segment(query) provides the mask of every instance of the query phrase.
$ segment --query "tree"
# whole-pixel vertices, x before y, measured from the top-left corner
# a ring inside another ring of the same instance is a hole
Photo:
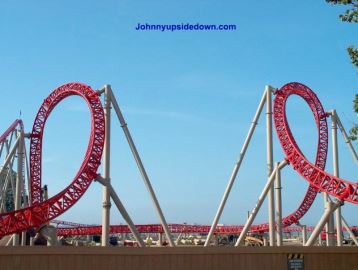
[[[338,17],[344,22],[353,23],[358,23],[358,0],[327,0],[325,1],[329,3],[335,5],[339,4],[348,6],[348,8],[345,13],[346,14],[342,14]],[[357,68],[358,68],[358,50],[355,46],[351,46],[347,48],[347,51],[351,59],[353,65]],[[351,139],[355,141],[358,137],[358,125],[356,124],[350,131]],[[358,113],[358,94],[356,94],[353,103],[353,107],[355,112]]]
[[[350,135],[351,140],[357,140],[358,136],[358,125],[356,124],[350,131],[350,133],[351,137]],[[357,114],[358,114],[358,94],[356,94],[354,102],[354,109]]]

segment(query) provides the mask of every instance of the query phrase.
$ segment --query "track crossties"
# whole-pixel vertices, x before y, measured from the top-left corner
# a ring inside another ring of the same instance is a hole
[[[88,86],[80,83],[68,83],[56,89],[45,99],[36,116],[31,134],[30,151],[30,178],[32,205],[33,206],[16,211],[7,213],[0,215],[0,237],[10,234],[22,232],[31,228],[36,228],[57,217],[62,214],[75,204],[83,195],[93,180],[97,175],[97,170],[100,164],[101,160],[104,143],[105,125],[103,108],[101,102],[97,93]],[[62,191],[53,197],[45,201],[41,201],[41,167],[43,134],[46,121],[57,104],[67,97],[75,95],[82,97],[88,105],[91,115],[91,129],[89,142],[85,157],[79,170],[71,183]]]
[[[303,84],[297,83],[290,83],[285,85],[277,91],[274,103],[274,121],[279,140],[287,159],[296,171],[310,183],[310,188],[301,206],[303,211],[307,211],[310,206],[310,200],[304,201],[312,188],[312,195],[314,189],[325,192],[343,201],[347,201],[358,205],[358,185],[332,175],[324,171],[328,146],[327,124],[326,119],[327,115],[324,111],[322,106],[319,100],[313,91]],[[291,95],[297,95],[301,97],[307,102],[313,113],[315,118],[318,131],[319,139],[315,165],[309,162],[299,148],[290,130],[285,111],[287,98]]]

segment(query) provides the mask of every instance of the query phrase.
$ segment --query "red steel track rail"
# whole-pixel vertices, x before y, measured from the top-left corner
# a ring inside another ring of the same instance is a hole
[[[31,135],[30,148],[30,173],[32,206],[20,210],[2,214],[0,216],[0,237],[10,234],[22,232],[31,228],[36,228],[61,215],[76,203],[82,196],[88,188],[92,181],[97,175],[97,170],[100,164],[104,143],[105,124],[103,107],[97,93],[88,86],[80,83],[68,83],[56,89],[45,99],[36,116]],[[88,148],[81,166],[78,172],[71,183],[62,191],[53,197],[45,201],[41,201],[41,166],[43,133],[46,121],[56,105],[64,99],[74,95],[82,97],[87,103],[91,113],[91,130]]]
[[[57,230],[59,236],[66,236],[93,235],[100,235],[102,231],[102,226],[81,226],[79,227],[59,227]],[[198,225],[176,224],[168,224],[171,233],[194,233],[205,234],[209,233],[211,225]],[[240,234],[243,228],[243,225],[227,225],[223,226],[217,226],[214,234]],[[159,224],[149,224],[147,225],[136,225],[137,230],[141,233],[164,233],[163,227]],[[126,225],[114,225],[110,227],[110,234],[125,233],[131,233],[130,228]],[[286,227],[284,230],[285,233],[296,232],[301,232],[301,228],[297,227]],[[314,228],[312,227],[308,227],[307,230],[310,231]]]
[[[24,127],[22,120],[18,119],[14,121],[11,125],[0,137],[0,143],[2,143],[17,127],[18,126],[21,128],[19,129],[23,129]]]
[[[354,204],[358,204],[358,187],[357,183],[353,183],[330,174],[324,171],[324,166],[326,159],[326,154],[328,146],[328,135],[325,139],[327,132],[326,115],[318,98],[307,86],[299,83],[288,83],[276,92],[276,97],[274,101],[274,121],[279,140],[289,162],[298,173],[309,182],[312,188],[329,194],[342,201],[350,202]],[[285,111],[287,98],[292,95],[297,95],[303,98],[308,104],[313,112],[318,127],[319,137],[318,148],[315,165],[309,162],[299,148],[290,130]]]
[[[84,225],[85,226],[69,227],[58,227],[58,235],[67,237],[68,236],[93,235],[100,235],[102,231],[102,227],[98,226]],[[171,233],[191,233],[206,234],[209,232],[211,225],[199,225],[177,224],[168,224]],[[215,234],[240,234],[243,228],[243,225],[218,225],[215,231]],[[136,225],[137,230],[141,233],[164,233],[163,227],[159,224],[146,224],[144,225]],[[111,225],[110,228],[110,234],[127,233],[131,233],[130,228],[126,225]],[[302,230],[302,228],[298,226],[288,226],[283,229],[283,233],[300,233]],[[309,226],[306,228],[308,232],[312,232],[315,227]],[[350,228],[356,231],[358,230],[358,226],[354,226]],[[346,231],[345,226],[342,230]],[[74,225],[70,221],[69,224]],[[263,233],[261,231],[256,233]],[[69,222],[63,222],[65,224]]]
[[[318,133],[318,141],[315,166],[323,171],[325,167],[328,151],[328,127],[326,118],[327,116],[320,101],[312,90],[303,84],[293,82],[285,85],[275,93],[276,96],[274,102],[274,111],[273,115],[274,119],[275,127],[280,142],[286,155],[286,159],[291,163],[290,156],[286,153],[287,140],[293,143],[289,146],[300,151],[291,132],[287,121],[285,107],[287,98],[291,95],[295,94],[303,98],[309,106],[314,116]],[[308,189],[299,207],[292,213],[282,219],[282,226],[285,227],[295,224],[307,213],[314,201],[317,195],[318,190],[314,185],[309,185]],[[267,222],[264,224],[254,225],[251,227],[251,231],[260,232],[264,232],[269,230],[269,226]]]

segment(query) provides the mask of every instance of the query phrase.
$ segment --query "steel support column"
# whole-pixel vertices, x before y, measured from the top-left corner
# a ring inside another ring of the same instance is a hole
[[[313,246],[317,238],[320,234],[323,228],[327,222],[330,217],[331,217],[333,212],[341,205],[341,202],[340,201],[336,202],[327,201],[325,211],[321,218],[319,222],[315,227],[310,237],[307,241],[305,245],[306,246]]]
[[[351,238],[355,244],[357,247],[358,245],[358,240],[357,238],[351,229],[346,221],[342,215],[342,222],[344,226],[349,234]]]
[[[104,186],[106,186],[111,198],[119,211],[126,222],[138,244],[141,247],[145,247],[145,244],[138,231],[134,223],[130,217],[124,206],[121,201],[110,182],[100,176],[98,176],[95,180],[102,184]]]
[[[21,128],[18,132],[18,138],[17,157],[17,175],[16,182],[15,203],[15,210],[19,210],[21,207],[22,185],[23,187],[23,174],[24,154],[24,133],[22,129]],[[13,245],[17,247],[20,243],[19,244],[20,235],[18,234],[14,234],[13,241]]]
[[[306,225],[302,225],[301,227],[302,231],[302,243],[304,247],[307,241],[307,227]]]
[[[285,160],[284,160],[280,162],[280,163],[271,174],[258,200],[256,205],[252,211],[247,221],[244,226],[236,243],[235,246],[239,246],[244,243],[244,241],[249,230],[261,207],[269,191],[272,187],[273,181],[275,180],[276,176],[276,171],[282,169],[289,163]]]
[[[345,142],[347,145],[351,153],[353,158],[358,165],[358,156],[352,144],[350,139],[345,130],[343,124],[342,124],[340,119],[336,111],[335,113],[335,117],[336,123],[340,130]]]
[[[339,156],[338,147],[337,128],[336,111],[332,109],[331,113],[332,129],[332,137],[333,167],[333,175],[339,177]],[[337,236],[337,246],[342,246],[343,241],[342,220],[341,207],[338,207],[336,211],[335,212],[336,226],[337,232],[336,230]]]
[[[343,216],[342,214],[341,219],[343,225],[346,229],[356,246],[358,246],[358,240],[357,238],[351,229],[349,225]],[[329,198],[330,202],[332,202],[332,199]]]
[[[104,102],[105,124],[105,142],[103,154],[104,157],[103,162],[103,176],[106,181],[110,184],[110,149],[111,141],[110,143],[111,135],[111,85],[105,85],[104,90]],[[109,239],[110,217],[110,210],[111,206],[110,197],[110,193],[107,185],[103,185],[103,199],[102,222],[102,233],[101,244],[105,247],[109,245]]]
[[[334,232],[334,215],[333,217],[334,212],[332,212],[326,221],[326,246],[334,246],[335,241]],[[327,193],[323,193],[324,203],[325,211],[327,211],[328,207],[328,206],[330,203],[330,199],[328,194]]]
[[[117,101],[113,93],[110,89],[111,97],[111,102],[117,115],[119,121],[123,130],[130,147],[131,151],[133,155],[143,180],[153,202],[166,236],[170,246],[173,247],[175,246],[172,235],[171,234],[158,200],[155,194],[154,190],[150,181],[147,173],[145,169],[142,161],[135,145],[130,132],[128,128],[127,124],[124,118]]]
[[[266,91],[266,135],[267,143],[266,141],[267,153],[267,177],[269,178],[272,172],[273,168],[273,140],[272,129],[273,125],[272,120],[272,89],[269,85],[265,87]],[[272,185],[268,193],[268,210],[269,232],[269,240],[270,246],[275,246],[275,210],[274,185]]]
[[[264,105],[266,101],[266,91],[264,91],[263,95],[260,102],[254,117],[242,148],[239,156],[238,160],[235,165],[224,193],[212,224],[204,245],[205,247],[209,246],[212,237],[214,233],[221,216],[231,190],[236,178],[242,162],[245,156],[248,147],[256,127],[258,123],[258,118],[259,120]]]
[[[276,217],[277,227],[276,234],[277,242],[277,246],[282,246],[283,242],[282,235],[282,200],[281,193],[282,189],[281,182],[281,171],[277,169],[276,170],[276,178],[275,182],[276,188],[275,186],[276,194]],[[276,163],[276,168],[278,168],[279,164],[280,163]]]

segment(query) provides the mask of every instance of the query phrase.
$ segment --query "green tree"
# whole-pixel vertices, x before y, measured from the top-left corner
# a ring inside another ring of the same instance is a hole
[[[358,0],[327,0],[325,1],[329,3],[335,5],[339,4],[340,5],[346,5],[348,8],[345,13],[346,14],[342,14],[338,17],[344,22],[353,23],[358,23]],[[358,50],[355,46],[351,46],[347,48],[347,51],[351,59],[353,65],[357,68],[358,68]],[[355,141],[358,137],[358,125],[356,124],[350,131],[351,139]],[[353,107],[355,112],[358,113],[358,94],[356,94],[353,102],[354,106]]]
[[[350,130],[351,140],[357,140],[358,136],[358,126],[357,124]],[[354,110],[358,115],[358,94],[356,94],[354,102]]]

